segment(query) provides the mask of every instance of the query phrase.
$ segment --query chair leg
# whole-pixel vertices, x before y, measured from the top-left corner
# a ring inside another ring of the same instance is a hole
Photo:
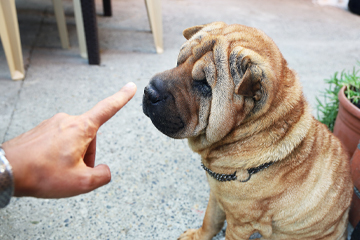
[[[85,38],[84,24],[83,21],[81,6],[80,0],[73,0],[73,1],[75,16],[76,25],[78,38],[80,53],[81,57],[87,59],[86,43]]]
[[[100,63],[99,43],[98,38],[98,34],[96,17],[95,4],[95,0],[81,0],[81,7],[82,11],[83,19],[85,34],[86,44],[88,56],[88,60],[89,64],[94,65],[99,65]]]
[[[112,16],[111,0],[103,0],[103,6],[104,16]]]
[[[68,34],[65,17],[64,11],[62,3],[62,0],[53,0],[54,10],[58,28],[59,33],[62,46],[62,48],[66,49],[70,48]]]
[[[162,21],[161,4],[161,0],[145,0],[147,8],[150,23],[152,32],[153,32],[153,36],[157,53],[162,53],[163,51],[163,34]]]
[[[21,80],[24,78],[25,74],[23,63],[23,58],[21,46],[17,15],[15,5],[15,0],[0,0],[0,35],[3,46],[9,67],[12,79],[15,80]]]

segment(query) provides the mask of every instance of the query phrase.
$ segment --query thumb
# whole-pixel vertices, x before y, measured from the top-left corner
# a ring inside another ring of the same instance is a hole
[[[89,192],[94,190],[110,182],[111,178],[111,174],[110,170],[108,166],[104,164],[99,164],[99,165],[93,168],[89,167],[87,167],[86,174],[85,174],[87,179],[84,181],[85,183],[83,187],[83,192]]]

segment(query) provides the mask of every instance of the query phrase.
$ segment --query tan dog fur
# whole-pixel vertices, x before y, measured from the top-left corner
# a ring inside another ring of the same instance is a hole
[[[227,25],[221,22],[197,26],[185,30],[183,34],[188,40],[183,46],[179,54],[177,67],[159,74],[155,77],[161,79],[176,101],[167,115],[178,113],[185,124],[184,128],[175,133],[164,133],[175,138],[188,138],[191,149],[200,154],[203,164],[214,172],[225,174],[230,174],[237,170],[237,181],[219,182],[207,174],[210,187],[210,196],[202,227],[196,230],[189,230],[180,236],[180,240],[195,239],[212,239],[221,229],[226,218],[227,223],[226,240],[248,239],[253,233],[258,232],[262,235],[262,239],[312,239],[346,239],[347,220],[353,185],[349,172],[349,158],[338,139],[322,124],[313,118],[309,106],[302,93],[302,89],[295,72],[289,68],[286,61],[273,41],[260,30],[240,25]],[[212,93],[211,97],[202,97],[193,90],[192,83],[205,78],[211,87]],[[269,162],[276,162],[270,167],[252,175],[248,182],[239,182],[249,177],[246,170]]]

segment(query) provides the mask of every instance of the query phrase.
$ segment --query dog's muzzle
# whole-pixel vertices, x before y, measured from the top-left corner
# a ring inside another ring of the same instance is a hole
[[[149,85],[145,87],[144,91],[143,100],[143,110],[144,114],[150,118],[157,129],[170,137],[176,137],[176,133],[177,133],[183,129],[185,125],[176,109],[175,100],[173,96],[166,88],[162,80],[155,78],[151,80]]]

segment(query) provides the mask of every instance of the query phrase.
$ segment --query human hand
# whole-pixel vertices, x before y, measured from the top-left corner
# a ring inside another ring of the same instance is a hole
[[[106,184],[111,180],[111,174],[108,166],[103,164],[94,167],[95,163],[96,143],[96,134],[100,126],[106,122],[122,108],[134,95],[136,91],[136,87],[134,83],[129,83],[120,90],[120,91],[96,104],[90,111],[78,116],[73,116],[63,113],[59,113],[49,119],[44,121],[33,129],[15,138],[4,143],[2,146],[12,167],[15,186],[14,196],[30,196],[42,198],[56,198],[69,197],[88,192]]]

